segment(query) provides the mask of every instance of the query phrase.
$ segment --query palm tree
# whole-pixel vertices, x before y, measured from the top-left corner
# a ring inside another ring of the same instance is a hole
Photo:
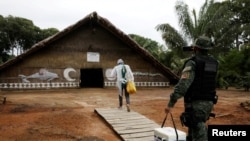
[[[206,0],[202,7],[201,8],[199,14],[199,16],[197,16],[196,11],[197,10],[193,9],[190,14],[189,9],[189,8],[187,4],[180,0],[176,1],[175,9],[177,14],[179,27],[180,27],[181,31],[179,32],[174,28],[170,25],[166,23],[167,24],[160,24],[156,26],[156,30],[161,32],[162,33],[162,37],[163,39],[170,49],[181,48],[191,42],[196,38],[201,35],[206,35],[211,37],[210,28],[211,30],[211,24],[213,20],[214,17],[210,16],[209,15],[211,11],[211,7],[214,3],[214,1],[212,0],[208,2],[208,0]]]
[[[237,29],[239,29],[239,25],[232,26],[231,18],[234,14],[229,9],[229,2],[214,2],[214,0],[206,0],[200,9],[199,13],[197,14],[195,8],[190,12],[187,4],[180,0],[176,2],[175,8],[178,20],[179,28],[180,26],[180,31],[178,31],[170,25],[166,23],[157,25],[156,30],[162,32],[162,37],[166,44],[168,48],[176,52],[177,57],[183,58],[187,57],[187,53],[183,53],[182,48],[183,46],[187,46],[192,42],[200,35],[205,35],[211,38],[215,44],[215,48],[211,53],[216,56],[223,53],[228,51],[233,46],[232,42],[233,43],[238,34]]]
[[[221,86],[225,85],[228,86],[227,80],[230,84],[235,83],[235,79],[240,77],[240,74],[245,74],[249,68],[241,68],[239,66],[247,66],[248,62],[242,60],[248,60],[247,58],[241,59],[242,55],[238,55],[239,47],[240,43],[242,43],[242,49],[244,49],[243,45],[246,45],[250,40],[249,36],[250,30],[249,18],[250,10],[249,12],[250,5],[249,0],[228,0],[221,2],[214,2],[214,0],[205,0],[205,2],[201,8],[197,16],[195,9],[189,12],[188,6],[183,1],[179,0],[176,4],[175,9],[177,14],[180,31],[178,31],[169,24],[160,24],[156,26],[156,30],[162,32],[162,37],[166,44],[169,49],[175,53],[169,53],[170,55],[166,57],[168,64],[172,70],[176,70],[176,66],[182,67],[183,61],[176,61],[176,59],[181,60],[187,56],[183,53],[182,48],[199,36],[204,35],[209,36],[213,41],[215,45],[214,49],[212,50],[212,54],[218,58],[221,65],[220,66],[217,79]],[[238,63],[233,67],[229,67],[233,65],[231,59],[237,57],[237,61],[244,62],[240,65]],[[234,68],[239,68],[243,71],[240,71]],[[233,55],[228,57],[228,54]],[[233,50],[232,48],[238,48]]]
[[[211,19],[210,15],[209,17],[205,16],[206,15],[209,8],[214,2],[215,1],[211,0],[208,4],[208,1],[206,0],[201,9],[199,13],[198,17],[194,8],[190,14],[189,9],[189,8],[187,4],[180,0],[176,2],[175,9],[177,14],[179,26],[181,30],[182,31],[178,31],[173,27],[167,23],[156,25],[156,30],[161,32],[162,33],[162,37],[166,44],[168,48],[172,51],[174,51],[176,56],[172,57],[174,58],[182,61],[173,61],[169,64],[166,66],[175,66],[176,70],[176,66],[181,67],[184,62],[183,58],[187,58],[186,57],[191,54],[185,53],[184,53],[182,49],[184,46],[188,46],[188,43],[192,42],[194,39],[201,35],[209,35],[209,24],[211,20]]]

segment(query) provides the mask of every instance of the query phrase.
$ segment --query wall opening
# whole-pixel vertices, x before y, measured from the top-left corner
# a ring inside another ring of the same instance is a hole
[[[80,83],[80,87],[83,88],[103,88],[104,86],[104,81],[103,72],[102,68],[90,68],[86,69],[81,69],[80,76],[81,80]]]

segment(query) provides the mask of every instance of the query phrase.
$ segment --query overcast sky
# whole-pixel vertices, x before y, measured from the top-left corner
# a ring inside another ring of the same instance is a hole
[[[156,41],[162,44],[164,44],[161,38],[160,32],[156,32],[155,28],[158,24],[167,23],[178,29],[177,18],[174,9],[175,4],[176,0],[0,0],[0,15],[5,17],[9,15],[25,18],[33,21],[34,24],[42,29],[53,27],[62,30],[75,23],[82,19],[89,14],[95,11],[101,16],[109,20],[115,26],[122,31],[127,34],[136,34]],[[206,0],[182,0],[189,5],[190,11],[195,8],[197,11]]]

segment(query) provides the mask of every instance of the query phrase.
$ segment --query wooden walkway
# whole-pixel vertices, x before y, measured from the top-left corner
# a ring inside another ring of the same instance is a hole
[[[103,118],[124,141],[154,141],[154,129],[159,127],[161,126],[155,123],[155,122],[136,112],[132,111],[128,112],[124,109],[120,110],[115,108],[96,108],[95,111],[96,112]]]

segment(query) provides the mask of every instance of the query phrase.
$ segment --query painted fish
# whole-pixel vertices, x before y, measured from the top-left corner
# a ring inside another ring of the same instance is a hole
[[[45,69],[40,69],[39,72],[35,73],[31,75],[27,76],[20,74],[19,76],[22,80],[22,82],[27,83],[31,82],[28,80],[30,78],[44,80],[50,81],[56,78],[60,78],[58,76],[58,74],[50,72]]]

